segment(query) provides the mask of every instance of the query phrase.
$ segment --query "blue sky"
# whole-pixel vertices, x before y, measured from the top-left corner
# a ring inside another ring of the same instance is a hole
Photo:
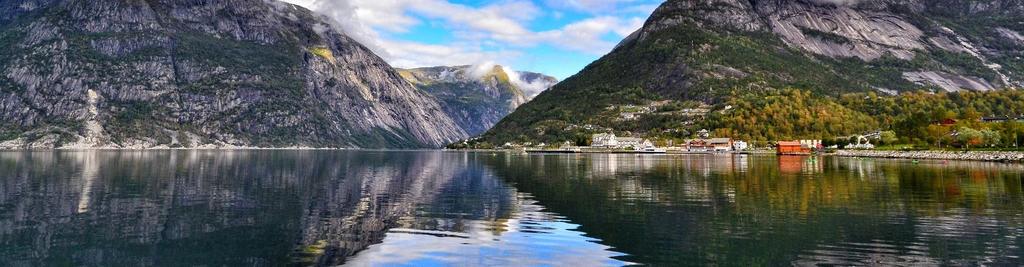
[[[471,0],[285,0],[310,8],[333,18],[346,33],[370,48],[396,67],[404,68],[447,65],[500,64],[515,70],[536,71],[563,79],[576,73],[588,64],[608,52],[623,38],[640,27],[649,15],[664,0],[503,0],[493,1]]]

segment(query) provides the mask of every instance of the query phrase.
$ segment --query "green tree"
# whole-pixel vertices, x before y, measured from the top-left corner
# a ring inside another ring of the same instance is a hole
[[[981,131],[984,140],[984,144],[988,145],[991,147],[1001,145],[1002,140],[999,132],[989,129],[985,129]]]
[[[1016,147],[1022,144],[1020,139],[1024,138],[1024,124],[1014,120],[1010,120],[1002,124],[1000,130],[1002,133],[1005,140],[1004,144],[1008,147]]]
[[[971,145],[978,145],[982,143],[984,136],[981,131],[976,130],[968,127],[961,127],[958,132],[957,140],[966,148],[969,149]]]
[[[575,145],[578,146],[590,146],[592,142],[591,137],[584,134],[579,134],[575,136],[574,141]]]
[[[963,112],[961,118],[961,123],[965,123],[965,124],[974,126],[977,125],[982,117],[982,114],[978,112],[975,108],[971,107],[967,107]]]
[[[950,130],[948,126],[934,125],[930,125],[925,128],[926,140],[931,143],[938,147],[942,147],[943,143],[948,144],[950,143],[949,140],[951,130]]]
[[[897,143],[899,139],[894,131],[882,131],[880,135],[881,143],[887,145],[891,145]]]

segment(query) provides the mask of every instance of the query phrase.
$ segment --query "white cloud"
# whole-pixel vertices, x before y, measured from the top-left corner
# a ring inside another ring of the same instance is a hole
[[[327,2],[319,0],[287,0],[287,1],[307,7],[334,19],[335,25],[339,28],[343,30],[346,34],[370,49],[380,56],[386,59],[391,59],[392,56],[386,47],[383,39],[374,27],[382,27],[386,28],[391,27],[395,29],[402,29],[401,24],[407,24],[411,20],[415,20],[410,17],[406,18],[396,17],[386,25],[379,25],[377,20],[365,18],[366,14],[372,14],[374,10],[366,7],[373,7],[369,4],[365,5],[361,5],[363,0],[345,1],[337,1]]]
[[[508,75],[510,82],[524,92],[524,93],[528,98],[532,98],[554,85],[543,79],[536,79],[532,81],[528,81],[521,76],[519,71],[517,71],[507,66],[501,66],[492,61],[485,61],[471,66],[469,76],[475,79],[480,79],[493,71],[495,67],[500,67],[504,73]]]
[[[508,38],[512,36],[530,33],[521,23],[531,20],[537,16],[540,10],[529,1],[507,1],[478,8],[452,3],[445,0],[290,0],[334,17],[340,21],[345,30],[352,28],[348,23],[361,24],[382,30],[393,32],[406,32],[410,28],[421,23],[414,15],[418,15],[429,19],[443,21],[448,26],[456,30],[472,30],[491,34],[493,38]]]
[[[519,72],[507,67],[503,67],[503,71],[508,74],[509,78],[512,83],[521,90],[530,98],[532,98],[554,85],[545,80],[541,79],[537,79],[532,81],[528,81],[522,78]]]
[[[488,74],[491,73],[498,64],[492,61],[485,61],[474,65],[470,67],[470,71],[469,76],[475,79],[479,79]]]
[[[620,13],[643,12],[646,8],[637,9],[636,6],[642,6],[649,7],[652,5],[637,5],[638,0],[545,0],[546,5],[555,8],[593,13]],[[650,14],[650,12],[646,12],[644,15]],[[621,7],[626,6],[625,9]]]
[[[608,34],[613,33],[619,37],[623,37],[627,36],[641,27],[644,21],[640,18],[624,19],[616,17],[607,16],[592,18],[569,24],[558,30],[548,31],[539,33],[539,36],[546,41],[556,44],[562,47],[576,51],[599,55],[608,52],[617,42],[607,41],[602,37]]]
[[[505,50],[493,51],[484,51],[478,47],[458,45],[457,44],[447,45],[432,45],[413,42],[395,41],[384,41],[383,46],[388,52],[390,56],[389,63],[395,67],[404,68],[408,68],[436,66],[472,65],[503,58],[514,58],[520,56],[522,52]]]
[[[478,8],[455,4],[442,0],[408,0],[408,10],[430,18],[439,19],[447,21],[449,26],[457,28],[466,28],[492,34],[495,39],[502,39],[517,35],[528,34],[529,30],[522,26],[522,22],[527,21],[535,17],[539,9],[530,2],[526,1],[519,1],[496,4]]]
[[[641,27],[646,15],[654,8],[634,3],[628,8],[617,8],[623,4],[628,4],[638,0],[544,0],[546,5],[558,9],[594,12],[595,16],[567,24],[558,29],[538,32],[529,29],[530,22],[550,11],[553,16],[562,16],[558,10],[542,10],[529,0],[504,0],[488,5],[477,7],[453,3],[448,0],[285,0],[308,7],[335,19],[338,25],[345,33],[368,47],[396,67],[406,68],[445,65],[477,65],[483,62],[502,62],[506,65],[523,55],[524,51],[539,45],[548,45],[564,50],[599,55],[606,53],[612,49],[618,40],[610,41],[608,37],[614,36],[616,40],[626,36]],[[455,39],[443,44],[428,44],[402,40],[390,36],[406,33],[422,23],[430,23],[445,28]]]

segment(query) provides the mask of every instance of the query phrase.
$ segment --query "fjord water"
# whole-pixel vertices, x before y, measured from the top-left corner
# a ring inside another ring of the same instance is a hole
[[[64,152],[0,152],[0,266],[88,265],[93,266],[203,265],[254,266],[307,265],[565,265],[588,266],[640,264],[667,265],[804,265],[827,264],[949,265],[976,264],[1021,265],[1024,254],[1024,165],[970,162],[921,162],[848,158],[723,155],[547,155],[477,152],[401,151],[68,151]]]

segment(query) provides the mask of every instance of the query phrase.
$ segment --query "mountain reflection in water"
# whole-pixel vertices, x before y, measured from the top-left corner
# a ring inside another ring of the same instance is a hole
[[[475,258],[487,254],[538,258],[530,262],[505,257],[504,262],[524,264],[553,264],[573,259],[600,265],[622,265],[611,257],[621,255],[573,230],[577,226],[544,209],[487,172],[476,154],[427,152],[274,151],[99,151],[89,152],[0,152],[0,266],[76,265],[117,266],[174,265],[331,265],[344,263],[350,257],[389,236],[402,244],[401,252],[387,252],[388,244],[366,252],[376,262],[501,263],[500,257],[486,261]],[[460,249],[463,254],[440,258],[427,252]],[[572,247],[573,255],[558,255],[560,246]],[[453,247],[435,247],[443,239]],[[402,257],[374,258],[377,254]],[[421,251],[409,250],[418,245]]]
[[[269,266],[288,265],[458,265],[507,266],[572,264],[581,266],[622,265],[632,262],[657,265],[748,265],[885,264],[898,265],[977,264],[1020,265],[1024,249],[1024,195],[1021,184],[1023,165],[967,162],[921,162],[848,158],[727,155],[543,155],[531,154],[419,151],[70,151],[66,152],[0,152],[0,266],[77,265],[110,266],[189,265]]]

